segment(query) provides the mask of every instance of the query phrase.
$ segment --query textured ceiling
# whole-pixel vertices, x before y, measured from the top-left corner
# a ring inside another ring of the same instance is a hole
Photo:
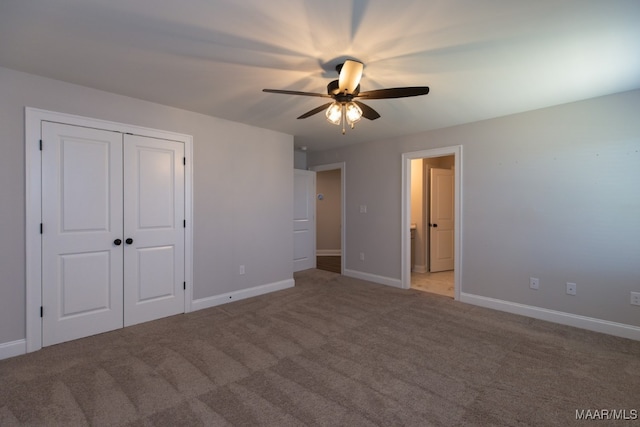
[[[294,135],[296,144],[316,150],[445,127],[633,89],[640,88],[640,0],[545,0],[531,1],[475,0],[410,1],[402,0],[180,0],[0,0],[0,66],[139,98]],[[325,99],[262,93],[263,88],[324,92],[329,81],[336,78],[335,64],[345,58],[355,58],[365,63],[362,91],[388,87],[428,85],[431,94],[414,98],[366,101],[383,116],[375,121],[364,120],[343,136],[339,128],[326,122],[322,113],[303,120],[295,120],[301,114],[323,103]]]

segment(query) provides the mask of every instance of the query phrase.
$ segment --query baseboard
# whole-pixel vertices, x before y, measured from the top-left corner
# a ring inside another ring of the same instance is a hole
[[[316,256],[341,256],[341,249],[317,249],[316,252]]]
[[[616,336],[640,341],[640,327],[563,312],[486,297],[465,293],[460,293],[460,301],[462,302],[493,309],[565,325]]]
[[[239,300],[245,299],[273,292],[289,288],[294,287],[295,283],[294,279],[289,279],[283,281],[262,285],[255,287],[232,292],[210,297],[194,300],[192,303],[192,311],[209,308]]]
[[[11,341],[13,342],[0,343],[0,360],[1,360],[21,355],[26,354],[26,339],[20,339],[22,340]]]
[[[426,273],[427,271],[427,269],[425,265],[414,265],[412,272],[421,273]]]
[[[385,285],[398,288],[402,288],[402,284],[401,280],[367,273],[353,270],[345,269],[343,274],[346,276]]]

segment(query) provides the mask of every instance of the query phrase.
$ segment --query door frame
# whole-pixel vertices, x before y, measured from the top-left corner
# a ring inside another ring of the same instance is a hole
[[[402,153],[402,180],[401,203],[401,285],[402,289],[411,289],[411,266],[410,262],[411,248],[410,228],[411,220],[411,160],[418,159],[440,157],[454,155],[454,213],[455,217],[454,222],[454,296],[455,300],[459,300],[463,285],[461,272],[462,256],[462,145]]]
[[[42,348],[42,320],[40,313],[42,302],[42,245],[40,229],[42,220],[41,213],[42,186],[40,141],[41,137],[41,121],[47,121],[113,131],[125,134],[130,133],[148,137],[178,141],[185,144],[185,217],[186,221],[185,232],[185,280],[186,284],[185,305],[185,313],[192,311],[193,289],[193,162],[193,137],[189,135],[74,115],[33,108],[25,106],[25,145],[26,237],[26,352],[33,352]]]
[[[320,172],[334,170],[341,170],[341,183],[341,274],[344,275],[346,263],[346,208],[345,210],[346,202],[346,162],[339,162],[328,164],[318,165],[310,167],[309,169],[316,172]]]

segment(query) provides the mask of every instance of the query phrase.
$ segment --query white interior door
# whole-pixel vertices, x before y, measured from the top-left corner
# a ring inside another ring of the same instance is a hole
[[[57,123],[42,122],[43,149],[42,154],[42,287],[43,317],[42,344],[46,346],[184,312],[185,248],[185,227],[184,147],[183,143]]]
[[[42,257],[43,345],[50,345],[123,327],[123,245],[121,241],[123,229],[122,202],[122,134],[106,131],[42,121]]]
[[[124,325],[127,326],[184,312],[184,233],[184,143],[134,135],[124,135],[124,249],[125,254],[124,273]]]
[[[314,268],[316,267],[316,234],[315,211],[315,202],[316,172],[294,169],[294,222],[293,226],[294,234],[294,272]]]
[[[430,256],[429,272],[434,272],[450,270],[454,269],[454,175],[453,170],[433,168],[430,171],[430,217],[429,221],[430,231],[430,246],[429,250]]]

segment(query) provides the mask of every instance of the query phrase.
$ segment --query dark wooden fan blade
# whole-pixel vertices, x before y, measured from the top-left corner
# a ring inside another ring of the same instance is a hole
[[[297,119],[303,119],[309,117],[327,109],[333,102],[331,102],[311,110],[298,117]]]
[[[363,117],[364,117],[370,120],[374,120],[380,117],[380,114],[376,111],[370,107],[363,103],[358,101],[352,101],[355,103],[360,107],[363,113]]]
[[[332,97],[327,94],[315,93],[307,92],[295,91],[285,90],[267,89],[263,89],[263,92],[272,93],[295,95],[309,96],[318,97],[330,98]]]
[[[364,92],[360,92],[357,96],[358,98],[371,99],[383,99],[396,98],[411,97],[416,96],[425,95],[429,93],[429,87],[423,86],[419,87],[409,87],[391,88],[368,91]]]

